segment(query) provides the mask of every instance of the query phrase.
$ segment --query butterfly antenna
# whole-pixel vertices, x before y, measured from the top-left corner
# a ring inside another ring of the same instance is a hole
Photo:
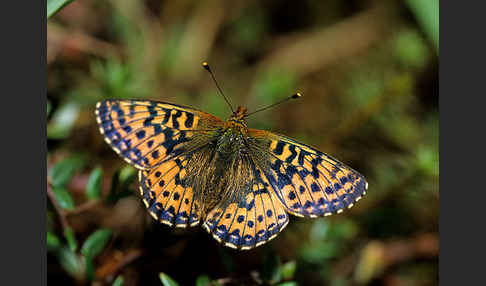
[[[220,93],[224,98],[226,102],[229,106],[232,112],[234,113],[234,110],[231,104],[228,99],[224,94],[217,81],[208,63],[207,62],[203,62],[202,65],[210,74],[216,86]]]
[[[257,110],[247,114],[245,117],[245,118],[249,116],[258,112],[260,112],[268,109],[285,102],[292,99],[297,99],[303,96],[302,95],[302,94],[298,92],[280,101],[263,108]]]

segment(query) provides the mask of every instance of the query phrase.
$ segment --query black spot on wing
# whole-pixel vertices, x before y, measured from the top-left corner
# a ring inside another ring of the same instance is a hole
[[[171,114],[171,110],[166,108],[162,108],[162,109],[164,113],[164,119],[163,119],[161,124],[167,124],[168,120],[169,121]]]
[[[278,142],[274,150],[272,151],[277,155],[282,155],[284,146],[286,145],[286,143],[282,141],[278,141]]]
[[[179,124],[177,120],[182,115],[182,111],[178,110],[172,115],[172,124],[174,129],[180,129]]]
[[[186,120],[184,124],[186,128],[191,128],[193,127],[194,119],[194,115],[191,113],[186,112],[186,118],[187,116]]]
[[[291,153],[291,155],[286,158],[286,162],[290,164],[297,156],[297,153],[295,149],[295,145],[289,145],[289,149]]]

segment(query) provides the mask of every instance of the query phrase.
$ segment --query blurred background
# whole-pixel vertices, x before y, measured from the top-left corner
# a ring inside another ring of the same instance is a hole
[[[48,197],[47,214],[48,284],[80,285],[437,285],[438,281],[439,122],[438,118],[439,0],[299,1],[208,1],[48,0],[47,45],[47,77]],[[272,241],[251,251],[240,252],[221,246],[200,227],[175,230],[152,220],[139,197],[136,171],[117,156],[103,140],[94,117],[95,103],[103,98],[152,99],[193,106],[226,120],[230,112],[207,73],[201,66],[202,60],[210,63],[223,89],[234,105],[245,105],[251,111],[300,91],[304,97],[250,117],[249,126],[285,134],[333,156],[362,173],[370,183],[367,195],[351,209],[334,216],[316,219],[291,218],[288,227]]]

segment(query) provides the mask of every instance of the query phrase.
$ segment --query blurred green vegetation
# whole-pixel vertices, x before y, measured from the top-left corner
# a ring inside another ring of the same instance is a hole
[[[439,123],[438,119],[439,1],[254,1],[126,1],[88,1],[48,1],[48,72],[47,134],[48,196],[47,223],[48,279],[50,283],[109,285],[438,285]],[[210,62],[223,89],[234,105],[247,105],[251,111],[300,91],[305,97],[249,118],[249,126],[285,134],[334,156],[365,175],[369,182],[369,193],[351,209],[339,215],[316,219],[291,218],[288,227],[272,241],[251,251],[239,252],[221,246],[199,227],[174,230],[153,221],[139,198],[136,170],[118,157],[103,140],[94,117],[94,105],[103,98],[145,98],[193,106],[225,119],[230,111],[200,64],[206,60]]]
[[[71,0],[48,0],[47,3],[47,17],[49,18],[51,17],[63,7],[73,1]]]

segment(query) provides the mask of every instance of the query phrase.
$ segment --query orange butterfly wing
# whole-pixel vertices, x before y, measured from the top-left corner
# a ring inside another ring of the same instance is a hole
[[[184,146],[190,141],[193,135],[197,130],[214,128],[223,124],[221,120],[210,114],[187,107],[161,102],[142,100],[105,100],[98,103],[95,111],[97,120],[100,126],[100,131],[104,136],[107,143],[124,159],[130,164],[140,169],[147,169],[156,165],[169,156],[176,156],[185,152]]]
[[[146,206],[153,217],[161,222],[172,226],[181,227],[198,224],[200,218],[198,204],[195,200],[192,188],[186,187],[182,182],[186,174],[187,154],[193,151],[186,148],[193,137],[194,132],[214,129],[224,124],[221,120],[207,113],[187,107],[162,102],[139,100],[105,100],[98,103],[96,109],[96,117],[99,124],[101,133],[105,136],[105,140],[117,153],[129,163],[139,169],[140,191]]]
[[[147,171],[143,170],[139,170],[140,191],[146,206],[151,215],[157,220],[170,226],[181,227],[193,226],[198,224],[200,218],[198,202],[194,198],[194,193],[191,187],[185,186],[184,181],[186,174],[186,167],[189,156],[181,156],[175,159],[167,161]]]
[[[226,246],[237,249],[246,250],[256,247],[272,239],[285,228],[288,223],[288,216],[285,210],[277,199],[272,194],[270,186],[268,182],[257,167],[253,164],[254,170],[254,176],[252,185],[252,189],[241,202],[234,202],[225,207],[218,206],[209,213],[203,225],[206,230],[213,235],[216,240]]]
[[[354,170],[335,159],[313,148],[298,142],[290,138],[265,131],[250,129],[248,135],[258,138],[268,139],[267,150],[271,163],[265,175],[273,191],[288,212],[297,216],[312,217],[325,216],[342,212],[344,208],[349,208],[365,194],[368,184],[363,176]]]

